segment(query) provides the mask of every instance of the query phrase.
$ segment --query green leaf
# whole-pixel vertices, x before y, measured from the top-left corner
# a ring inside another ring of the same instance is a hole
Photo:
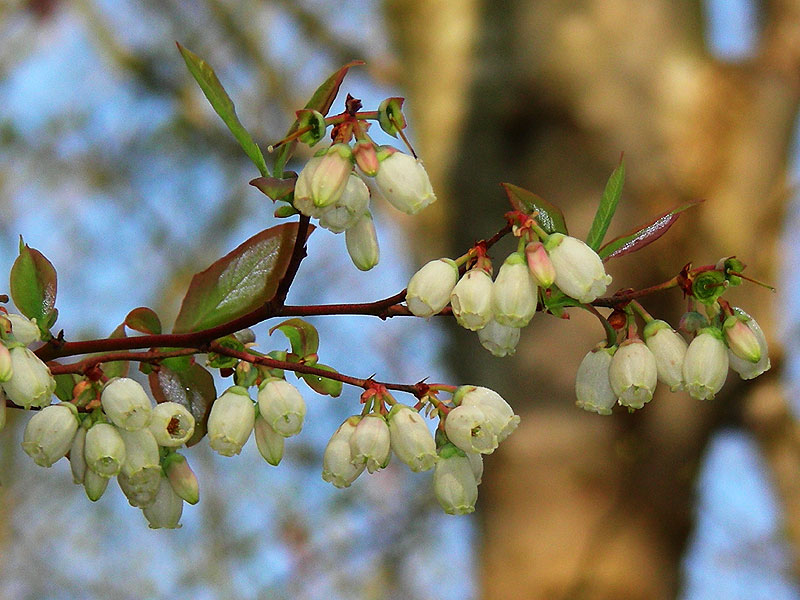
[[[57,288],[57,277],[55,269],[48,259],[37,250],[29,247],[20,236],[20,244],[19,255],[12,266],[10,274],[10,290],[13,301],[22,314],[31,319],[36,319],[37,324],[45,339],[50,339],[49,331],[56,320],[58,312],[55,308],[55,304]]]
[[[315,392],[324,395],[328,395],[332,397],[337,397],[341,394],[343,385],[341,381],[330,379],[307,373],[297,373]],[[329,366],[321,364],[317,364],[313,367],[334,373],[338,373],[336,370]]]
[[[620,159],[620,163],[610,176],[605,188],[602,199],[596,213],[586,241],[586,242],[595,252],[600,246],[615,213],[623,188],[625,176],[625,166],[624,159]]]
[[[147,334],[157,335],[162,333],[161,323],[159,317],[152,309],[145,307],[138,307],[129,312],[125,319],[124,324],[128,327],[136,331]]]
[[[222,85],[214,71],[204,60],[189,50],[177,43],[178,48],[185,61],[190,72],[197,82],[214,109],[228,127],[247,155],[257,167],[262,175],[268,176],[269,172],[262,153],[259,147],[253,140],[248,131],[244,128],[235,112],[235,106]]]
[[[677,220],[682,212],[703,202],[703,200],[692,200],[660,215],[645,225],[638,228],[631,232],[618,237],[610,241],[598,250],[599,256],[605,261],[634,252],[653,242],[664,234]]]
[[[163,365],[156,371],[152,371],[148,376],[149,383],[153,394],[158,403],[169,401],[176,402],[187,408],[195,418],[195,429],[193,434],[186,444],[188,448],[200,441],[206,432],[206,425],[209,412],[217,395],[212,374],[200,365],[193,363],[190,368],[177,372]]]
[[[56,387],[54,393],[62,402],[70,402],[73,398],[73,390],[75,385],[80,378],[81,377],[73,374],[59,374],[54,376]]]
[[[273,327],[269,331],[270,336],[276,330],[281,331],[289,339],[293,353],[301,357],[305,357],[317,353],[319,346],[319,338],[318,333],[314,326],[309,323],[298,318],[291,318]]]
[[[569,318],[564,308],[581,305],[580,303],[555,288],[551,289],[542,293],[543,304],[546,310],[555,316],[561,318]]]
[[[317,111],[326,116],[334,100],[338,94],[341,84],[349,69],[355,66],[364,65],[363,61],[355,60],[343,66],[331,75],[314,93],[304,108]],[[291,156],[298,142],[292,141],[281,146],[277,149],[274,170],[277,177],[283,175],[283,169]],[[299,127],[299,122],[296,120],[287,132],[287,137],[294,133]]]
[[[568,234],[567,228],[563,214],[559,208],[535,194],[518,186],[508,183],[501,183],[513,208],[530,215],[538,211],[537,219],[541,227],[548,233],[559,233]]]
[[[279,225],[263,231],[247,240],[235,249],[203,271],[195,275],[183,300],[173,331],[175,333],[185,333],[211,328],[244,315],[261,306],[273,297],[288,267],[299,225],[294,222]],[[308,234],[314,230],[309,225]]]
[[[103,372],[108,378],[119,377],[124,377],[127,375],[129,368],[129,361],[115,361],[104,363],[102,367]],[[112,338],[122,338],[126,337],[125,324],[123,323],[116,328],[109,337]]]

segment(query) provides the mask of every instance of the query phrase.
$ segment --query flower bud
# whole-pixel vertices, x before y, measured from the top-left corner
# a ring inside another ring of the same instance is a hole
[[[520,338],[520,328],[502,325],[491,319],[483,329],[478,330],[478,338],[482,346],[495,356],[501,357],[514,355]]]
[[[492,289],[493,283],[490,275],[481,268],[473,268],[464,275],[455,286],[450,298],[453,313],[459,325],[467,329],[474,331],[481,329],[486,326],[493,316],[492,309]]]
[[[130,431],[138,430],[147,426],[151,420],[152,408],[150,399],[140,384],[132,379],[124,377],[111,379],[104,387],[101,394],[101,402],[103,410],[112,422],[119,428]]]
[[[274,430],[260,413],[255,417],[254,434],[258,449],[263,458],[270,464],[274,466],[278,465],[282,459],[284,451],[285,442],[285,438]]]
[[[179,447],[188,441],[194,433],[195,425],[195,419],[188,409],[182,405],[174,402],[164,402],[156,405],[152,412],[151,420],[148,427],[153,434],[159,446],[166,447]]]
[[[368,472],[372,473],[387,466],[390,458],[390,432],[384,416],[373,413],[365,416],[358,424],[349,440],[353,464],[365,464]]]
[[[700,330],[698,334],[689,344],[683,364],[684,389],[694,398],[702,400],[711,399],[720,391],[726,379],[729,362],[727,349],[724,343],[721,332],[714,328],[705,328]]]
[[[344,421],[330,439],[324,451],[322,479],[331,483],[338,488],[345,488],[350,486],[365,468],[365,462],[355,463],[352,459],[350,441],[361,418],[357,416],[353,416]]]
[[[122,438],[115,426],[105,423],[97,423],[90,428],[86,434],[84,453],[87,466],[96,473],[104,477],[112,477],[119,473],[126,458],[126,448]]]
[[[120,487],[132,506],[141,507],[148,505],[154,500],[158,487],[161,472],[159,448],[154,436],[147,428],[131,431],[117,428],[125,446],[125,460],[117,477]]]
[[[583,303],[590,303],[605,292],[612,279],[605,271],[602,261],[595,251],[579,239],[558,233],[549,236],[545,246],[548,251],[551,262],[555,270],[555,283],[561,291]]]
[[[353,150],[356,163],[359,169],[367,176],[374,177],[377,173],[379,169],[379,163],[376,149],[373,143],[365,140],[356,143]]]
[[[488,418],[478,406],[458,406],[447,414],[445,422],[445,431],[449,440],[457,447],[465,452],[490,453],[494,451],[499,444],[495,427],[488,423]]]
[[[174,492],[185,501],[193,505],[199,501],[199,484],[196,476],[190,467],[187,460],[180,454],[173,452],[166,457],[163,464],[163,469],[170,484]]]
[[[725,321],[723,325],[723,329],[726,341],[730,351],[734,355],[743,360],[752,363],[758,363],[761,358],[761,350],[759,342],[753,330],[746,323],[747,319],[740,315],[731,315]]]
[[[351,148],[346,143],[337,143],[328,148],[323,154],[317,156],[318,160],[310,160],[299,175],[295,188],[295,199],[304,198],[310,198],[316,207],[323,207],[328,206],[336,202],[343,192],[353,168],[353,157]]]
[[[50,404],[55,387],[55,381],[50,372],[49,368],[30,350],[24,347],[15,347],[10,349],[11,367],[13,374],[9,380],[2,383],[2,387],[6,394],[7,398],[17,405],[28,409],[32,406],[43,407]]]
[[[261,384],[258,394],[258,404],[260,414],[272,428],[276,432],[284,437],[289,437],[297,434],[301,431],[306,411],[306,407],[302,396],[297,388],[283,379],[274,378],[266,380]]]
[[[376,230],[373,221],[372,216],[367,210],[358,220],[355,224],[346,230],[345,235],[345,240],[348,253],[353,263],[359,270],[368,271],[378,264],[380,256]]]
[[[619,404],[634,409],[639,409],[651,400],[657,383],[657,366],[655,356],[639,338],[627,340],[621,344],[612,358],[609,368],[609,380],[613,391],[618,397]]]
[[[143,507],[143,514],[148,521],[150,529],[157,529],[162,528],[173,529],[180,528],[179,520],[182,514],[183,501],[173,490],[166,476],[162,474],[159,481],[158,489],[153,502],[147,506]]]
[[[10,352],[7,347],[0,342],[0,383],[6,382],[10,380],[13,374],[13,370]]]
[[[656,360],[658,380],[669,386],[670,391],[674,392],[683,389],[683,364],[688,345],[684,338],[674,330],[664,320],[653,320],[646,325],[643,331],[643,335],[646,344],[653,354]]]
[[[446,513],[455,515],[466,514],[474,512],[478,494],[477,482],[475,477],[470,459],[463,455],[451,444],[447,444],[439,450],[439,459],[436,463],[433,481],[435,497]]]
[[[760,349],[760,357],[758,361],[754,363],[742,359],[729,349],[728,353],[730,366],[734,371],[738,373],[741,379],[748,380],[757,377],[769,369],[771,365],[768,353],[768,348],[765,336],[757,322],[744,311],[736,307],[734,310],[736,314],[746,319],[744,323],[754,334]]]
[[[25,346],[41,340],[41,333],[37,324],[21,314],[7,314],[6,317],[12,324],[12,332],[16,341]]]
[[[577,400],[576,405],[584,410],[596,412],[601,415],[612,415],[612,408],[617,401],[618,397],[611,387],[609,376],[609,368],[617,348],[614,346],[610,348],[601,347],[590,351],[583,359],[577,370],[575,386]]]
[[[215,401],[208,419],[207,428],[211,448],[224,456],[232,456],[240,453],[241,449],[248,439],[253,428],[255,419],[255,406],[247,391],[244,387],[234,386],[227,390]]]
[[[411,470],[415,472],[426,471],[432,468],[437,460],[436,445],[423,417],[417,411],[406,405],[396,404],[392,408],[387,418],[391,444],[391,448],[400,460],[409,466]]]
[[[436,260],[430,261],[414,274],[409,282],[406,295],[406,302],[409,309],[415,316],[428,318],[444,309],[450,301],[450,296],[458,280],[458,267],[455,262],[447,258],[443,258]]]
[[[380,166],[375,178],[376,185],[387,201],[400,211],[410,215],[415,214],[436,200],[430,180],[420,160],[389,147],[384,147],[379,150],[378,155]]]
[[[525,251],[528,267],[533,277],[540,287],[546,289],[551,287],[555,280],[555,269],[542,243],[537,241],[527,244]]]
[[[108,485],[110,478],[99,475],[91,469],[86,469],[83,481],[84,489],[87,496],[91,501],[95,502],[100,499],[104,493]]]
[[[74,484],[83,484],[86,470],[86,463],[84,455],[85,442],[87,430],[84,426],[79,426],[73,439],[68,456]]]
[[[536,283],[531,275],[524,258],[520,253],[514,252],[507,257],[500,269],[492,288],[492,307],[494,318],[499,324],[518,328],[525,327],[536,312],[538,300],[538,289]]]
[[[355,174],[351,174],[343,192],[337,201],[321,210],[318,216],[320,225],[334,233],[340,233],[345,231],[356,224],[363,214],[368,210],[370,198],[369,190],[365,183]]]
[[[499,443],[505,440],[517,427],[520,421],[520,417],[515,415],[510,405],[496,392],[488,388],[477,386],[465,385],[458,388],[454,394],[453,400],[456,405],[465,406],[477,406],[483,411],[487,418],[488,424],[493,427]]]
[[[48,467],[67,454],[71,446],[79,424],[75,407],[67,403],[60,403],[55,405],[48,406],[32,416],[25,427],[22,445],[23,450],[40,466]]]

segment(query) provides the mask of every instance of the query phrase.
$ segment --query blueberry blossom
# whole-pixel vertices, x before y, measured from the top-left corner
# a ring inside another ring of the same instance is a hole
[[[493,282],[490,275],[484,270],[476,267],[465,273],[453,289],[450,299],[452,310],[458,324],[467,329],[474,331],[481,329],[487,325],[493,316],[491,303]]]
[[[362,418],[349,439],[352,461],[354,465],[364,464],[370,474],[387,466],[391,455],[391,438],[389,428],[385,418],[381,414],[371,413]]]
[[[687,350],[682,369],[685,390],[693,397],[700,400],[713,399],[721,389],[726,379],[729,363],[728,351],[723,340],[722,332],[715,328],[710,327],[699,330],[698,335],[691,341]]]
[[[536,312],[538,300],[538,288],[536,282],[531,274],[524,257],[517,251],[508,256],[499,270],[492,287],[492,311],[496,322],[502,325],[519,328],[525,327]]]
[[[344,190],[339,199],[334,203],[320,210],[317,216],[321,226],[334,233],[341,233],[355,225],[364,213],[368,211],[370,199],[369,190],[364,182],[356,174],[351,174]]]
[[[651,400],[657,383],[657,367],[656,360],[649,348],[639,338],[631,338],[622,343],[614,354],[609,367],[609,380],[613,391],[618,397],[619,404],[630,409],[638,409]]]
[[[23,437],[22,448],[34,461],[38,466],[49,467],[65,455],[70,449],[79,425],[76,408],[71,403],[59,403],[44,408],[32,416],[25,428]]]
[[[353,168],[353,156],[351,148],[347,144],[337,143],[319,153],[308,162],[299,175],[295,185],[294,196],[295,207],[301,212],[310,216],[317,216],[308,213],[312,211],[310,204],[317,208],[325,207],[333,204],[337,201],[344,191]]]
[[[84,446],[84,456],[87,467],[99,475],[106,477],[112,477],[119,473],[126,459],[126,446],[117,428],[113,425],[105,423],[97,423],[90,428],[86,434]]]
[[[478,338],[482,346],[495,356],[501,357],[514,355],[520,338],[520,328],[502,325],[492,319],[482,329],[478,330]]]
[[[395,455],[414,472],[425,471],[433,467],[437,459],[436,447],[435,442],[422,416],[415,410],[408,406],[401,404],[395,404],[389,413],[387,419],[390,435],[391,448]]]
[[[653,354],[656,360],[658,380],[669,386],[670,391],[674,392],[683,389],[684,382],[683,377],[683,364],[688,346],[684,338],[663,320],[653,320],[644,327],[643,334],[646,344]]]
[[[133,379],[121,377],[112,379],[105,385],[101,394],[101,404],[106,415],[119,428],[131,431],[142,429],[149,424],[152,413],[152,403],[140,384]]]
[[[260,385],[258,396],[259,413],[264,418],[274,431],[286,438],[297,434],[301,431],[306,411],[305,401],[297,388],[283,379],[277,378],[268,378]]]
[[[746,319],[745,324],[754,334],[760,348],[760,359],[755,363],[742,359],[729,349],[728,353],[730,368],[738,373],[741,379],[748,380],[756,377],[768,370],[771,366],[768,351],[767,341],[763,331],[755,319],[739,308],[735,308],[734,312],[742,317]]]
[[[421,161],[388,146],[383,146],[378,151],[379,168],[375,178],[375,182],[382,195],[397,209],[407,214],[415,214],[436,200],[430,180],[423,166]]]
[[[612,279],[605,271],[602,261],[596,252],[579,239],[555,232],[546,239],[545,245],[555,272],[555,283],[561,291],[583,303],[590,303],[605,292]]]
[[[27,409],[31,407],[43,407],[50,404],[56,385],[48,367],[28,348],[19,346],[9,349],[12,374],[10,379],[2,383],[2,387],[8,399],[14,403]]]
[[[408,285],[406,295],[406,302],[410,312],[416,316],[427,318],[439,313],[449,304],[451,294],[458,280],[458,267],[452,259],[442,258],[429,262],[413,275]]]
[[[368,271],[378,264],[380,256],[377,234],[373,221],[371,213],[367,210],[356,222],[356,223],[346,230],[345,235],[346,248],[353,263],[359,270]]]
[[[208,419],[207,429],[210,447],[220,454],[228,457],[239,454],[243,446],[248,439],[253,429],[255,420],[255,406],[246,388],[238,386],[234,386],[229,388],[215,401]]]
[[[609,368],[614,354],[617,349],[616,345],[610,348],[604,347],[595,348],[584,357],[579,366],[576,375],[575,387],[577,400],[576,405],[584,410],[596,412],[601,415],[610,415],[618,397],[612,388],[609,377]]]
[[[338,488],[345,488],[350,486],[366,467],[365,462],[354,462],[350,442],[358,424],[363,417],[353,416],[345,420],[331,437],[325,449],[323,456],[323,466],[322,479],[331,483]]]
[[[439,451],[439,459],[436,463],[433,481],[434,493],[441,507],[449,514],[457,515],[473,513],[478,495],[478,485],[472,461],[453,444],[446,444]]]

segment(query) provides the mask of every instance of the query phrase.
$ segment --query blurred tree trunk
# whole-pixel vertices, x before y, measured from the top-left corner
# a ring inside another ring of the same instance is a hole
[[[624,150],[628,175],[619,216],[609,235],[615,236],[687,199],[707,199],[650,248],[608,264],[616,287],[645,287],[675,275],[687,261],[705,265],[727,255],[741,255],[755,278],[775,282],[779,263],[777,240],[788,195],[786,164],[797,107],[800,54],[798,1],[763,2],[760,41],[754,57],[745,63],[720,63],[705,50],[702,2],[687,0],[626,0],[463,2],[440,0],[386,0],[387,19],[403,61],[419,153],[427,161],[445,207],[431,217],[425,236],[445,229],[454,254],[498,229],[506,206],[498,182],[507,180],[532,190],[563,207],[573,234],[584,237],[606,180]],[[695,478],[707,440],[721,424],[751,426],[763,444],[786,509],[787,531],[795,545],[800,537],[797,474],[785,464],[797,434],[772,373],[756,382],[742,385],[734,373],[717,400],[701,403],[681,394],[660,393],[643,411],[604,418],[575,409],[573,383],[578,362],[602,333],[596,322],[582,314],[573,314],[570,323],[539,315],[525,331],[515,359],[495,360],[481,349],[474,334],[454,330],[453,363],[465,382],[484,382],[504,394],[523,414],[523,426],[488,463],[479,501],[484,532],[480,558],[484,598],[673,598],[680,588],[680,561],[690,532]],[[775,295],[750,285],[727,294],[775,335]],[[646,299],[646,308],[675,325],[685,307],[677,291]],[[742,411],[752,397],[760,398],[752,410]],[[772,343],[774,365],[781,349]]]

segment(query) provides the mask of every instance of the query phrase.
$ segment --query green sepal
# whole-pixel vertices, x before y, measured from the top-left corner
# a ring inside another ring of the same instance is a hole
[[[59,374],[54,376],[56,384],[54,393],[62,402],[70,402],[73,397],[73,390],[75,385],[82,379],[81,376],[74,374]]]
[[[286,178],[266,177],[261,177],[253,179],[249,183],[275,202],[283,200],[288,202],[294,190],[297,179],[297,175],[292,171]]]
[[[700,272],[694,279],[692,283],[692,294],[695,299],[703,304],[710,305],[714,304],[717,300],[726,290],[728,286],[728,282],[724,274],[720,271],[714,270]]]
[[[220,354],[213,352],[209,352],[207,356],[207,365],[216,369],[236,367],[239,361],[238,358]],[[231,334],[215,341],[224,348],[239,351],[245,351],[245,346]]]
[[[286,218],[291,217],[300,213],[295,207],[289,204],[285,204],[277,207],[273,213],[276,218]]]
[[[399,97],[391,97],[383,100],[379,106],[378,111],[378,119],[381,129],[388,134],[396,138],[398,131],[406,128],[406,120],[401,108],[405,98]]]
[[[298,137],[298,141],[312,147],[324,138],[327,127],[325,122],[325,118],[319,111],[312,109],[302,109],[296,112],[298,129],[309,127],[310,129]]]

